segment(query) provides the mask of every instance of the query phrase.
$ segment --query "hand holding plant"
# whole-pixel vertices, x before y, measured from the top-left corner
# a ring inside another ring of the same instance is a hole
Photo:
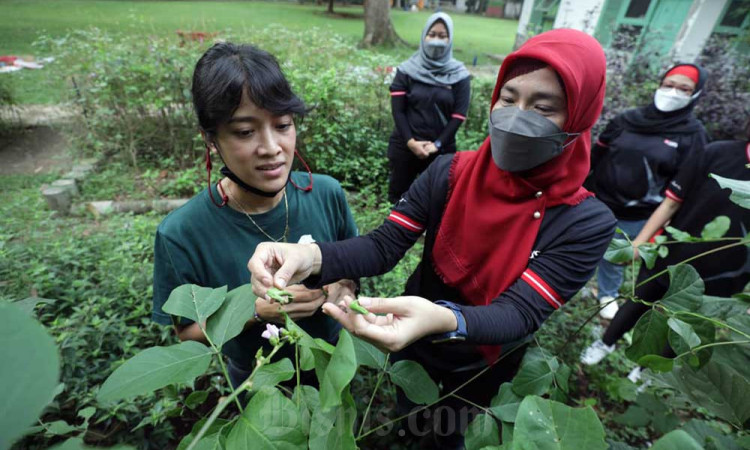
[[[372,298],[360,297],[358,301],[359,305],[374,314],[363,314],[351,306],[355,300],[349,296],[337,305],[329,304],[323,305],[323,312],[334,318],[353,334],[372,343],[373,345],[391,352],[400,350],[417,340],[427,335],[456,330],[455,315],[449,310],[421,297],[413,296],[405,296],[393,298]]]

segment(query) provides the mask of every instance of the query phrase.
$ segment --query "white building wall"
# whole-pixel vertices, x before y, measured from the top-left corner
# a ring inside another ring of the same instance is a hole
[[[707,40],[711,34],[728,0],[695,0],[672,49],[675,60],[687,62],[693,62],[699,55]]]
[[[561,0],[553,27],[556,28],[571,28],[583,31],[590,35],[594,33],[604,4],[604,0]]]
[[[518,24],[516,40],[516,47],[522,44],[526,39],[528,35],[527,28],[534,5],[535,0],[524,0]]]

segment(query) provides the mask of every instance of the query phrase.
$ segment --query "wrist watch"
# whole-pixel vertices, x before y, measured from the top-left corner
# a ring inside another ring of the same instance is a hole
[[[432,344],[436,344],[452,342],[462,342],[466,340],[467,336],[467,329],[466,322],[460,307],[452,302],[441,300],[433,302],[436,304],[448,308],[455,315],[457,323],[457,329],[452,331],[447,332],[430,336],[430,341]]]
[[[439,138],[433,142],[433,145],[439,150],[441,149],[442,143]]]

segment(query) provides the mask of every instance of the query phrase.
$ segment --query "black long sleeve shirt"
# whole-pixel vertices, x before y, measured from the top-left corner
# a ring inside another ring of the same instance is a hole
[[[432,251],[443,213],[449,184],[448,176],[453,155],[445,155],[438,158],[415,182],[401,201],[395,205],[387,220],[377,229],[364,236],[332,243],[319,243],[322,256],[321,274],[308,282],[314,284],[326,284],[338,279],[377,275],[390,271],[422,234],[426,233],[422,261],[407,282],[404,294],[421,296],[431,300],[447,300],[460,304],[467,324],[468,344],[456,345],[452,344],[434,345],[422,340],[412,346],[422,361],[442,369],[453,370],[475,363],[480,359],[476,344],[508,344],[523,340],[536,331],[549,315],[577,293],[592,276],[614,232],[615,220],[612,213],[600,202],[591,196],[576,206],[562,205],[546,209],[526,270],[509,288],[486,306],[473,306],[454,288],[443,283],[433,268]]]

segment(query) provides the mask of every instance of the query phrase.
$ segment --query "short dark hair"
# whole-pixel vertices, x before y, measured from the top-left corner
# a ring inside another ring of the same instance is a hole
[[[251,101],[261,108],[269,111],[275,115],[293,114],[302,117],[307,111],[304,102],[294,94],[277,61],[274,56],[251,45],[241,45],[225,42],[215,44],[204,53],[195,66],[192,83],[192,91],[193,103],[201,129],[208,134],[214,134],[218,126],[229,121],[240,104],[243,92],[247,92]]]

